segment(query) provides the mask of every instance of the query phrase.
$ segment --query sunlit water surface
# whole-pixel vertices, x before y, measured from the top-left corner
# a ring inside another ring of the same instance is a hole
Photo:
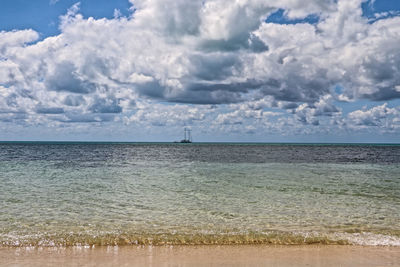
[[[302,244],[306,243],[380,245],[400,246],[400,146],[364,145],[203,144],[100,144],[2,143],[0,149],[0,246],[40,246],[161,244]]]

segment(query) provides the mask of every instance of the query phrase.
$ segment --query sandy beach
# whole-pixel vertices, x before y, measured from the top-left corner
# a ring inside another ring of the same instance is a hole
[[[400,247],[372,247],[350,246],[312,246],[175,246],[109,247],[87,248],[80,247],[60,248],[0,248],[0,266],[323,266],[327,267],[332,266],[400,266]]]

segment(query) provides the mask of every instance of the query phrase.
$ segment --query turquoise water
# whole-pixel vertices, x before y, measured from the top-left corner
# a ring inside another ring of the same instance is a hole
[[[200,145],[132,144],[0,144],[0,205],[0,246],[40,246],[162,244],[298,244],[311,243],[334,244],[387,245],[400,246],[400,146],[365,146],[275,145],[252,145],[206,144]]]

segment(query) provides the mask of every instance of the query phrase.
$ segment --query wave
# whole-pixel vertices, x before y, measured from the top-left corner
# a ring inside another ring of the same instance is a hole
[[[165,233],[150,234],[134,233],[100,233],[96,234],[78,233],[54,234],[37,234],[20,236],[8,235],[0,235],[0,247],[58,247],[81,246],[116,246],[139,245],[151,245],[155,246],[172,245],[279,245],[305,245],[309,244],[330,245],[351,245],[374,246],[400,246],[400,236],[374,233],[368,232],[353,233],[339,232],[326,233],[314,232],[270,232],[268,233],[256,233],[236,234],[232,233],[206,234],[187,234]]]

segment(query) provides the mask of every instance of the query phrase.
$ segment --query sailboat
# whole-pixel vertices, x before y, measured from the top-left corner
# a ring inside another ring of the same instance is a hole
[[[184,139],[179,142],[174,142],[177,143],[192,143],[192,139],[191,130],[186,128],[184,128]]]

